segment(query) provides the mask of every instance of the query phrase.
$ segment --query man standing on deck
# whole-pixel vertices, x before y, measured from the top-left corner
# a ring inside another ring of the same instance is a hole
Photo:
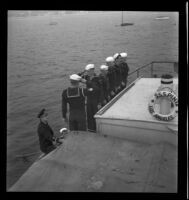
[[[62,115],[64,122],[68,123],[67,110],[67,104],[69,104],[69,128],[70,130],[81,131],[86,131],[86,112],[85,108],[86,98],[85,98],[87,94],[86,89],[84,88],[79,87],[79,83],[83,81],[81,77],[80,76],[76,74],[72,74],[70,77],[70,87],[69,87],[63,91],[62,96]]]
[[[88,64],[85,68],[86,75],[83,75],[82,78],[84,78],[86,81],[86,86],[88,91],[89,91],[87,95],[87,117],[88,131],[96,132],[96,122],[94,116],[99,109],[101,108],[102,94],[102,90],[99,78],[95,73],[95,68],[94,64]]]
[[[103,96],[101,104],[102,104],[102,106],[106,105],[106,104],[110,99],[109,92],[108,94],[109,88],[109,80],[107,75],[108,71],[108,66],[106,65],[101,65],[100,68],[100,72],[99,77],[102,88],[102,96]]]
[[[38,132],[40,146],[40,150],[44,153],[47,154],[52,151],[56,148],[56,146],[53,141],[55,140],[54,134],[51,128],[48,123],[48,119],[47,118],[48,114],[45,109],[42,109],[39,113],[37,117],[40,119],[40,123],[39,123],[37,132]]]
[[[121,55],[117,53],[113,56],[115,61],[114,61],[116,72],[116,78],[117,76],[116,80],[116,84],[117,92],[118,93],[120,92],[122,88],[121,89],[122,77],[122,69],[120,65],[121,63]]]
[[[124,89],[127,85],[127,81],[129,69],[129,67],[127,63],[127,53],[124,52],[119,54],[121,55],[120,59],[120,66],[122,71],[121,75],[122,73],[122,85]]]
[[[112,57],[107,57],[106,60],[106,64],[108,67],[108,71],[107,76],[109,80],[109,89],[108,93],[109,91],[109,95],[112,99],[115,95],[115,92],[116,88],[115,90],[116,82],[116,76],[114,64],[114,58]]]

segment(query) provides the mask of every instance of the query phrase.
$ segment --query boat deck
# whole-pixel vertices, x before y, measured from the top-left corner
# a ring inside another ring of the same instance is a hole
[[[176,147],[166,143],[162,143],[150,145],[130,141],[109,136],[105,137],[100,134],[85,132],[79,132],[79,134],[70,133],[62,145],[49,154],[33,164],[23,175],[9,191],[49,191],[70,192],[177,192],[177,178],[176,174],[177,164],[177,149]]]
[[[97,131],[104,135],[109,135],[117,137],[123,138],[134,141],[151,143],[151,144],[160,142],[165,141],[177,146],[178,133],[178,115],[173,120],[169,121],[165,121],[159,120],[153,117],[150,113],[148,109],[148,104],[151,98],[154,94],[160,85],[161,79],[159,78],[140,78],[130,84],[130,86],[121,92],[120,96],[116,97],[97,113],[95,116],[97,124]],[[173,86],[177,94],[178,84],[178,79],[175,77]]]
[[[161,79],[159,78],[142,78],[136,82],[135,86],[123,94],[124,95],[115,102],[104,114],[98,117],[108,118],[115,119],[129,119],[142,121],[146,121],[157,122],[157,119],[156,119],[149,113],[148,108],[148,103],[150,99],[156,91],[160,85]],[[169,122],[168,123],[171,124],[178,124],[178,117],[176,117],[176,118]],[[178,79],[174,79],[174,85],[178,84]],[[167,123],[167,122],[162,121],[163,123]]]

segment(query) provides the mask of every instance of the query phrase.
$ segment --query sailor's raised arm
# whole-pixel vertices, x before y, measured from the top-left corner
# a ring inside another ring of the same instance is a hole
[[[84,78],[86,74],[86,70],[83,71],[77,74],[78,75],[83,78]]]

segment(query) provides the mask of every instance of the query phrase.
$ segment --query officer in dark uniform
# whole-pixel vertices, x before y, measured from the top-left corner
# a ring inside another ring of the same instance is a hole
[[[37,132],[38,132],[39,139],[40,149],[43,153],[47,154],[56,148],[56,145],[53,144],[54,138],[55,140],[54,134],[51,128],[48,123],[47,117],[48,115],[45,109],[42,109],[39,113],[37,117],[40,119],[40,123],[39,123]]]
[[[68,123],[67,110],[67,104],[69,104],[69,128],[70,130],[81,131],[86,131],[86,111],[85,106],[87,93],[85,88],[81,88],[79,85],[80,81],[82,81],[82,79],[79,75],[75,74],[74,74],[70,76],[70,80],[71,86],[64,90],[62,94],[62,116],[64,120],[64,122]]]
[[[112,57],[107,57],[106,60],[106,64],[108,67],[108,71],[107,75],[109,82],[109,95],[111,98],[111,99],[115,96],[116,92],[116,76],[114,64],[114,58]]]
[[[127,62],[127,53],[124,52],[119,54],[121,55],[120,59],[120,66],[122,70],[122,81],[123,83],[122,84],[124,88],[127,86],[127,82],[129,70],[130,70],[128,65]]]
[[[100,68],[100,72],[99,77],[102,89],[102,97],[103,97],[101,102],[102,106],[106,105],[106,104],[110,99],[109,92],[108,94],[109,88],[109,80],[107,75],[108,71],[108,66],[106,65],[101,65]]]
[[[101,103],[103,97],[102,96],[102,89],[100,83],[99,77],[96,75],[94,70],[95,70],[94,64],[88,64],[85,68],[85,74],[82,75],[82,78],[86,80],[87,95],[87,119],[88,131],[96,132],[96,122],[94,116],[96,113],[101,107],[102,106]]]

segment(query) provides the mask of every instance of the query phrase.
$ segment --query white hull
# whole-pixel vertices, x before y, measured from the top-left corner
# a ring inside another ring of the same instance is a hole
[[[118,137],[137,142],[142,142],[146,143],[153,144],[161,142],[167,142],[173,145],[177,146],[177,132],[174,131],[178,126],[178,117],[177,117],[171,121],[166,122],[155,119],[148,111],[148,102],[150,98],[156,91],[160,84],[160,78],[141,78],[135,82],[134,86],[129,89],[130,90],[125,89],[125,93],[123,90],[119,98],[116,102],[112,102],[110,107],[108,106],[104,108],[95,115],[97,123],[97,129],[99,133],[116,137]],[[175,79],[173,83],[178,84],[178,79]],[[173,131],[169,128],[172,127]]]

